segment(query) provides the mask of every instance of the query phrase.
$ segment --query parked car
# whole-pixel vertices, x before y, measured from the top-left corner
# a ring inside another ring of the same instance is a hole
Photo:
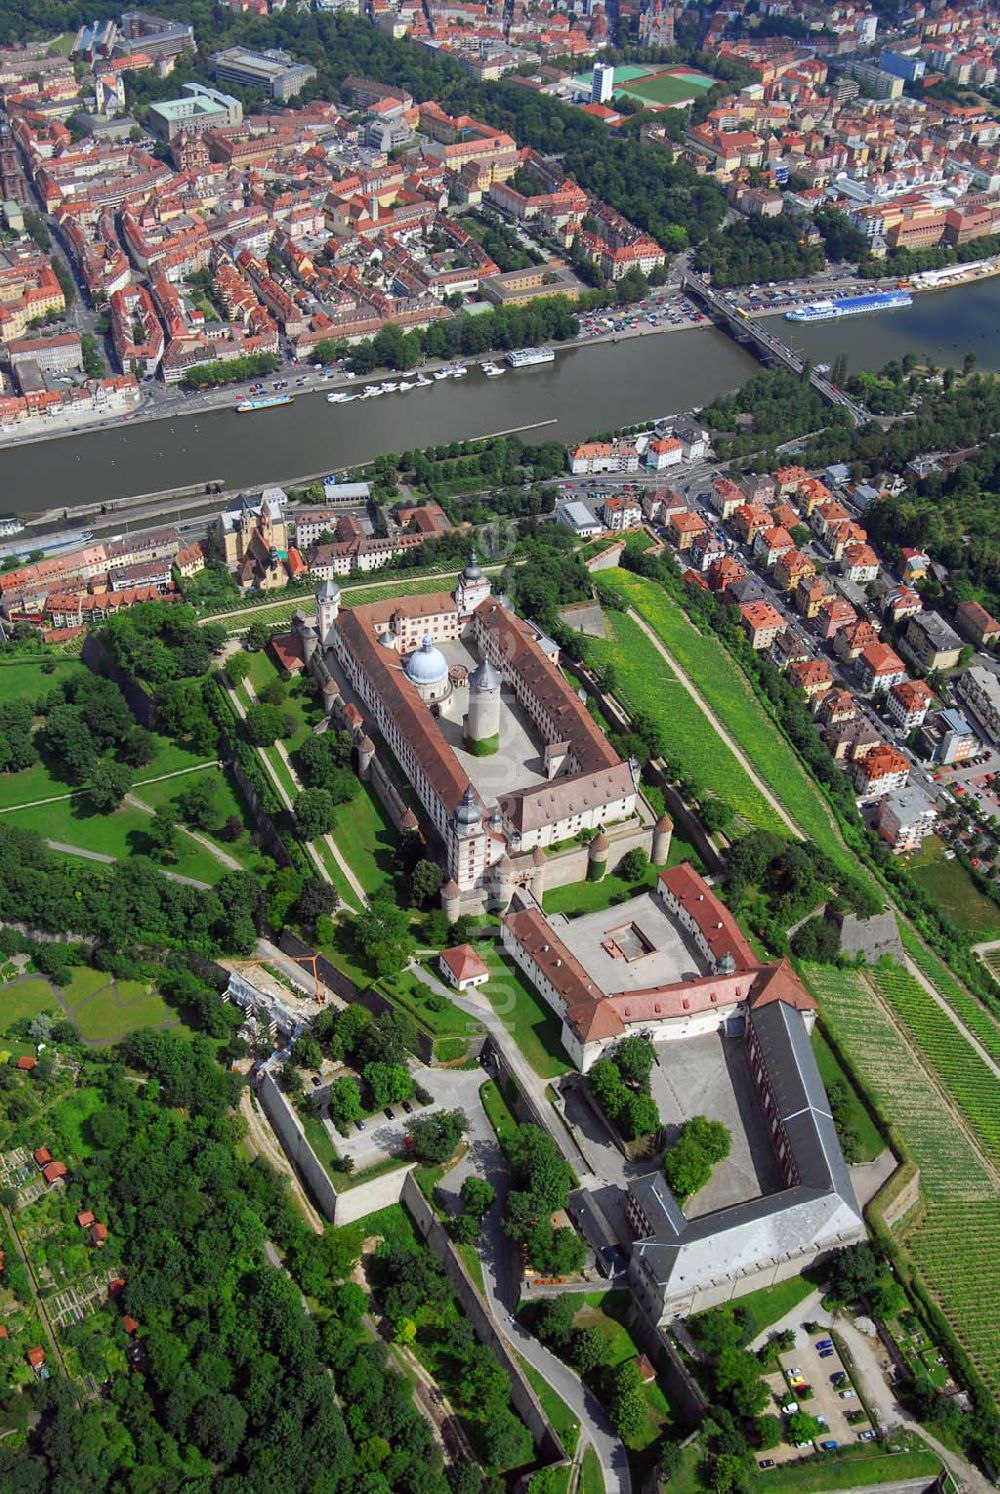
[[[835,1439],[830,1438],[823,1441],[820,1445],[822,1451],[831,1452],[838,1450],[839,1446],[839,1442]]]
[[[412,1104],[408,1101],[403,1100],[402,1105],[403,1111],[407,1114],[411,1114],[413,1109]]]
[[[876,1440],[877,1434],[874,1429],[866,1429],[858,1434],[858,1440],[861,1442],[871,1442]]]
[[[822,1359],[827,1359],[834,1356],[835,1352],[833,1348],[820,1350],[819,1357]]]
[[[817,1341],[816,1346],[818,1350],[830,1349],[834,1347],[833,1340],[829,1338],[825,1338]]]
[[[843,1370],[839,1370],[830,1375],[831,1383],[835,1386],[840,1386],[848,1379],[846,1372]]]
[[[758,1465],[760,1469],[765,1470],[773,1468],[776,1466],[775,1460],[771,1458],[766,1458],[759,1460]]]
[[[383,1113],[387,1119],[391,1120],[394,1118],[392,1109],[388,1106],[384,1108]]]
[[[364,1121],[360,1119],[356,1121],[357,1130],[361,1132],[364,1132],[366,1128]]]
[[[852,1399],[856,1396],[856,1392],[852,1389],[846,1389],[839,1392],[839,1398],[842,1400]]]

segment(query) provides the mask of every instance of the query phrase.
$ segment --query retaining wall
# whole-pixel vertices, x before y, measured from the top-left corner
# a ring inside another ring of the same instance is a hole
[[[338,1191],[313,1150],[293,1109],[270,1073],[264,1070],[257,1092],[266,1115],[284,1151],[302,1178],[323,1215],[338,1226],[351,1223],[375,1211],[400,1201],[405,1181],[415,1164],[410,1162],[361,1184]]]
[[[512,1404],[531,1434],[541,1463],[546,1465],[565,1461],[566,1452],[547,1418],[539,1400],[524,1374],[520,1365],[497,1330],[494,1320],[441,1221],[437,1219],[413,1178],[408,1173],[402,1187],[401,1201],[410,1213],[421,1236],[437,1257],[481,1343],[488,1348],[509,1379]]]
[[[270,816],[261,803],[256,787],[247,775],[238,757],[234,755],[227,761],[227,766],[231,769],[250,810],[255,826],[266,849],[280,866],[285,867],[291,865],[291,858],[285,845]]]
[[[156,728],[158,718],[154,699],[133,677],[119,667],[117,662],[102,646],[93,632],[86,635],[81,653],[82,660],[95,674],[111,679],[121,690],[133,715],[140,724],[151,730]]]

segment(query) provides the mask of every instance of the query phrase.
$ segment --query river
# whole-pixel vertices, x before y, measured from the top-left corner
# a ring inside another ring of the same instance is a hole
[[[560,351],[554,364],[507,372],[502,379],[487,379],[475,366],[462,381],[435,382],[428,388],[340,406],[327,405],[323,394],[299,394],[292,405],[250,415],[236,415],[230,407],[17,446],[0,451],[0,507],[22,513],[155,492],[221,477],[227,487],[253,488],[271,482],[353,466],[377,455],[518,429],[526,440],[576,441],[605,430],[696,407],[741,384],[757,367],[754,359],[713,326],[641,336]],[[769,318],[775,332],[817,362],[845,353],[850,369],[874,368],[908,351],[957,367],[968,350],[974,352],[982,369],[1000,370],[1000,277],[965,287],[917,296],[911,308],[898,312],[805,326]]]

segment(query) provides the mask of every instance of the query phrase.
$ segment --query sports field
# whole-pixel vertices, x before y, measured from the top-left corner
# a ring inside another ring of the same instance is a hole
[[[631,82],[621,88],[617,88],[617,70],[615,92],[648,104],[664,106],[672,106],[697,98],[699,94],[712,87],[715,80],[708,75],[692,70],[672,70]]]

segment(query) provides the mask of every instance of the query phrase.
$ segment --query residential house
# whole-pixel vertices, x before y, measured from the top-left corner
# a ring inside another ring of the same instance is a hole
[[[791,591],[814,578],[816,570],[815,563],[810,556],[794,548],[779,556],[775,565],[773,583],[781,591]]]
[[[932,612],[921,614],[908,620],[900,642],[901,649],[921,668],[929,672],[933,670],[947,670],[957,667],[963,645],[960,637],[940,614]]]
[[[844,763],[852,763],[858,761],[881,746],[882,739],[876,728],[865,717],[859,716],[854,719],[830,726],[824,733],[824,741],[835,760]]]
[[[816,630],[820,638],[827,642],[833,640],[841,629],[846,628],[857,620],[857,612],[847,600],[841,597],[827,596],[820,604],[815,617]]]
[[[725,593],[730,586],[745,580],[747,576],[746,568],[736,559],[727,555],[711,564],[708,570],[707,577],[709,589],[714,592]]]
[[[922,790],[914,785],[894,790],[879,803],[876,819],[876,828],[880,837],[890,846],[895,854],[917,850],[924,839],[934,831],[938,816],[935,807]]]
[[[602,507],[602,516],[606,528],[614,533],[641,527],[643,519],[642,509],[638,499],[627,495],[605,497]]]
[[[909,774],[909,761],[898,751],[887,744],[875,749],[854,763],[851,770],[852,780],[859,802],[870,802],[906,786]]]
[[[929,752],[932,761],[945,765],[967,760],[980,750],[982,743],[963,714],[955,708],[947,708],[928,716],[922,729],[922,740]]]
[[[907,618],[915,616],[923,611],[923,602],[918,593],[909,586],[901,585],[887,591],[883,598],[883,606],[885,617],[895,625]]]
[[[833,649],[838,658],[845,662],[852,662],[858,658],[865,649],[878,641],[878,636],[871,624],[865,619],[859,619],[836,631],[833,641]]]
[[[920,580],[925,579],[930,568],[931,562],[929,555],[925,552],[909,547],[903,549],[901,553],[902,561],[902,580],[911,585]]]
[[[870,694],[882,694],[907,678],[905,665],[898,655],[886,644],[879,642],[865,648],[857,661],[857,668],[860,686],[863,692]]]
[[[702,572],[706,572],[711,565],[725,557],[726,551],[724,544],[707,526],[704,531],[694,536],[689,548],[689,552],[692,562]]]
[[[842,574],[851,581],[859,585],[865,585],[876,580],[879,572],[879,561],[876,552],[866,543],[851,543],[845,547],[840,563]]]
[[[825,660],[809,660],[791,665],[788,672],[791,683],[802,690],[809,701],[813,701],[816,697],[830,690],[833,683],[832,673],[829,666]]]
[[[932,690],[922,681],[905,680],[890,689],[885,703],[889,717],[899,728],[907,733],[922,725],[934,698]]]
[[[646,466],[652,470],[657,471],[680,464],[684,454],[683,443],[675,437],[655,437],[648,442],[643,458]]]
[[[731,527],[739,539],[747,545],[753,545],[758,534],[764,530],[772,527],[770,511],[762,506],[748,504],[744,502],[731,515]]]
[[[770,649],[770,658],[775,667],[783,672],[792,665],[808,661],[810,657],[809,649],[793,628],[786,628],[775,637]]]
[[[1000,742],[1000,679],[989,670],[980,666],[974,666],[966,671],[961,677],[958,684],[958,694],[980,722],[989,737],[995,742]]]
[[[972,600],[960,603],[955,610],[955,621],[957,630],[965,640],[977,647],[987,647],[994,646],[1000,638],[1000,622],[993,618],[980,603]]]
[[[590,475],[604,473],[637,472],[639,467],[639,456],[635,443],[627,441],[583,443],[572,449],[569,455],[571,473],[575,475]]]
[[[687,511],[670,516],[667,525],[668,537],[680,552],[684,552],[690,548],[696,536],[703,534],[708,527],[704,519],[696,513]]]
[[[826,691],[816,702],[815,711],[816,717],[821,726],[837,726],[856,719],[858,715],[858,707],[849,690],[837,687]]]
[[[795,544],[787,530],[779,526],[773,526],[756,533],[753,546],[754,555],[764,567],[771,568],[780,557],[795,549]]]
[[[708,501],[724,522],[729,520],[748,500],[740,485],[723,476],[713,480],[708,493]]]
[[[815,620],[823,603],[831,594],[830,584],[827,579],[814,577],[801,579],[796,585],[792,595],[792,600],[797,610],[808,620]]]
[[[766,601],[753,601],[740,605],[741,622],[755,651],[769,649],[778,633],[784,628],[784,621],[780,613]]]

